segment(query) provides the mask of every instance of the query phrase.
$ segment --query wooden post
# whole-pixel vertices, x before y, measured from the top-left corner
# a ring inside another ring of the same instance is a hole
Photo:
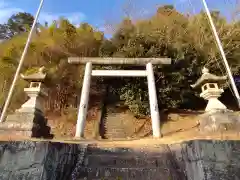
[[[77,123],[76,128],[76,132],[75,136],[76,138],[80,138],[84,136],[84,131],[85,123],[87,115],[88,105],[89,98],[90,86],[91,77],[92,69],[92,64],[93,63],[90,62],[86,63],[84,78],[83,83],[81,95],[81,97],[79,109]]]
[[[150,105],[151,117],[152,123],[153,137],[157,137],[157,138],[161,137],[160,124],[160,119],[158,106],[156,90],[154,74],[153,69],[152,63],[148,63],[146,66],[147,74],[148,85],[148,89]]]

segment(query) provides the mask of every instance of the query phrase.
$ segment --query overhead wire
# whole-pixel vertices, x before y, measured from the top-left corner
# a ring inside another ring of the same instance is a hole
[[[223,75],[225,75],[224,70],[222,69],[220,64],[218,60],[221,59],[216,57],[216,55],[212,60],[208,61],[206,65],[209,65],[215,61],[216,62],[218,67],[222,74]],[[191,0],[188,0],[189,4],[192,8],[194,12],[195,14],[196,12],[196,10]],[[228,82],[227,85],[229,89],[230,90],[232,95],[235,96],[235,95],[232,88]],[[200,23],[198,19],[196,20],[199,24],[200,26]],[[231,51],[230,49],[229,51]]]
[[[6,100],[1,114],[0,121],[1,122],[3,122],[5,120],[5,116],[7,111],[7,109],[10,103],[10,101],[12,97],[14,88],[15,88],[16,84],[17,81],[21,70],[21,68],[25,59],[26,54],[30,44],[33,33],[35,30],[37,24],[38,18],[40,14],[44,1],[45,0],[41,0],[37,11],[29,34],[22,54],[20,60],[12,83]]]
[[[202,2],[204,6],[209,22],[216,41],[216,43],[219,49],[220,53],[222,57],[223,62],[227,72],[228,78],[230,82],[234,92],[236,99],[238,103],[239,109],[240,107],[240,96],[237,88],[233,77],[232,74],[231,70],[228,63],[224,50],[217,31],[215,25],[213,21],[213,19],[210,13],[210,11],[207,4],[205,0],[202,0]]]

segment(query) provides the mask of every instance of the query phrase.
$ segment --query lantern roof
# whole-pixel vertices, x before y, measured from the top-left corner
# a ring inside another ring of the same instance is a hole
[[[208,70],[205,66],[202,71],[202,75],[197,81],[195,84],[191,85],[192,88],[196,88],[203,85],[203,84],[210,83],[221,83],[227,80],[227,76],[219,76],[209,73],[209,68]]]
[[[26,75],[21,74],[21,76],[24,80],[28,81],[32,82],[30,81],[38,82],[42,82],[44,81],[46,77],[46,73],[44,73],[45,67],[40,67],[42,68],[39,68],[38,72],[28,75],[24,76]]]

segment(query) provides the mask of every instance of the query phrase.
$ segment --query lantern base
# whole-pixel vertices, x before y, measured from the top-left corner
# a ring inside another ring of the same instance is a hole
[[[207,100],[209,101],[208,102],[207,105],[205,109],[206,112],[214,112],[215,110],[219,111],[217,110],[227,110],[227,107],[220,101],[216,98],[211,98]]]
[[[240,128],[240,116],[236,115],[233,111],[226,109],[225,110],[221,109],[214,109],[216,110],[209,111],[199,116],[200,131],[205,133],[206,132],[217,132],[233,130],[239,130]]]
[[[23,112],[16,111],[16,112],[7,116],[6,121],[0,124],[0,134],[3,135],[12,135],[25,137],[44,138],[51,138],[54,136],[50,134],[51,129],[47,124],[47,119],[44,117],[42,112],[36,109],[35,110],[35,111],[32,110],[28,112],[27,111]]]

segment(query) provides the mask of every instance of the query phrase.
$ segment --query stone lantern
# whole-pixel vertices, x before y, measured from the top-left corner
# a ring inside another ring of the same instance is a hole
[[[44,97],[46,97],[48,95],[46,91],[45,92],[44,82],[46,75],[44,72],[44,67],[41,67],[38,72],[27,76],[21,74],[22,79],[23,79],[28,82],[29,82],[29,87],[24,89],[24,90],[30,99],[22,105],[20,109],[16,111],[23,112],[33,112],[37,111],[42,113],[43,111]]]
[[[20,109],[19,109],[16,111],[23,112],[33,112],[37,111],[42,113],[43,111],[44,100],[42,99],[48,95],[46,91],[45,92],[44,81],[46,79],[46,75],[44,72],[44,67],[41,67],[38,72],[27,76],[21,74],[22,79],[23,79],[28,82],[29,82],[29,87],[24,89],[24,90],[30,99],[22,105]]]
[[[44,99],[47,95],[44,86],[44,81],[46,78],[46,73],[44,73],[44,67],[41,67],[38,72],[31,74],[26,76],[21,74],[22,79],[29,82],[29,87],[24,89],[29,98],[20,108],[15,111],[15,113],[11,114],[6,117],[6,121],[0,124],[0,133],[4,134],[5,133],[9,133],[11,130],[11,134],[41,138],[39,137],[48,138],[53,136],[50,133],[50,127],[47,126],[47,120],[44,116],[43,111]]]
[[[219,110],[223,110],[227,109],[225,105],[218,100],[218,99],[224,91],[224,90],[220,88],[220,84],[226,81],[227,80],[227,76],[217,76],[210,73],[208,69],[204,67],[202,71],[203,74],[202,75],[197,81],[194,85],[191,85],[192,88],[197,88],[201,86],[202,93],[201,91],[200,97],[201,97],[208,101],[207,107],[206,107],[205,111]]]
[[[202,71],[202,75],[197,81],[195,84],[191,85],[192,88],[197,88],[201,87],[202,93],[201,91],[200,97],[201,97],[208,101],[207,105],[205,109],[205,113],[199,116],[199,118],[200,130],[204,132],[208,131],[229,130],[235,129],[239,127],[239,122],[240,118],[236,115],[235,115],[233,111],[227,109],[227,107],[221,102],[218,99],[224,91],[220,86],[221,86],[221,84],[227,81],[227,76],[217,76],[213,74],[209,73],[208,69],[204,67]]]

